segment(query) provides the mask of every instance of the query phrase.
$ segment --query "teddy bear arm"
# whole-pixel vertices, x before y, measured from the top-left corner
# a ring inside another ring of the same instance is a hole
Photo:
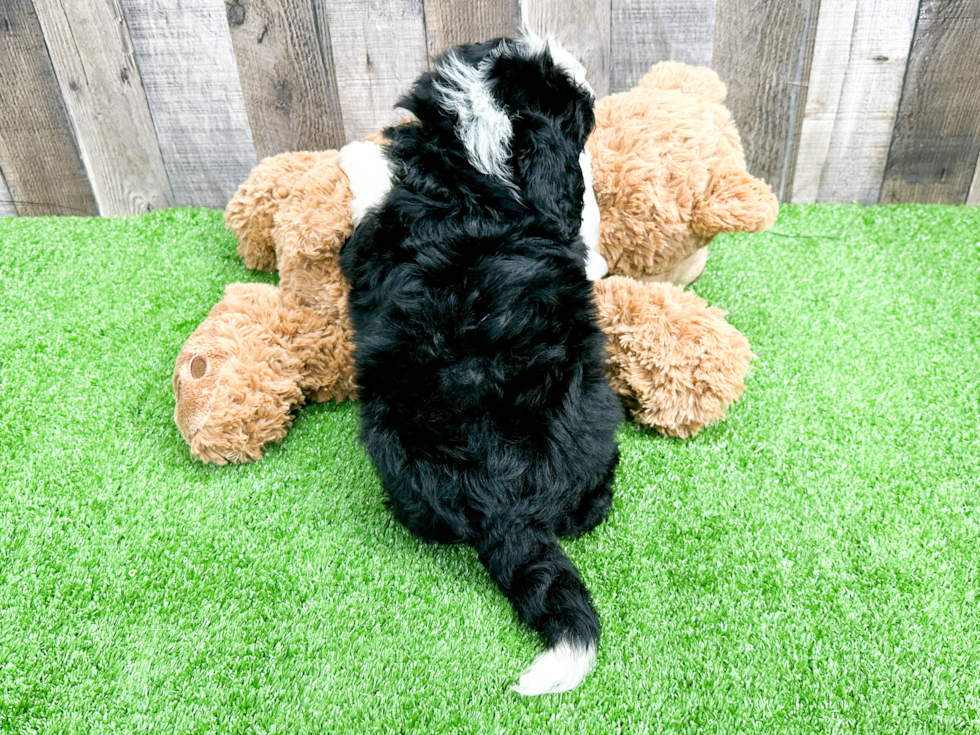
[[[714,172],[703,194],[694,205],[691,221],[692,230],[705,235],[727,232],[762,232],[772,225],[778,213],[778,200],[767,183],[752,176],[743,170],[734,169]]]

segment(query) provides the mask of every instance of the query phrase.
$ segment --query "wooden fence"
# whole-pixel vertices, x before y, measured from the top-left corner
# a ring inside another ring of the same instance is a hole
[[[750,170],[770,182],[783,201],[980,203],[980,0],[552,0],[0,0],[0,214],[124,215],[177,205],[222,207],[259,158],[287,150],[334,148],[396,118],[391,105],[435,55],[452,45],[515,32],[522,22],[541,33],[553,32],[585,62],[598,95],[629,89],[652,63],[668,58],[714,67],[729,86],[728,102],[743,137]]]

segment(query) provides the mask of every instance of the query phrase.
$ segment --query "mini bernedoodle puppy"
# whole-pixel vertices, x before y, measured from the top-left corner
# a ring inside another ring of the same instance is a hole
[[[446,52],[398,104],[415,114],[415,122],[386,129],[387,145],[353,144],[342,151],[342,165],[351,178],[357,227],[340,256],[351,287],[347,305],[355,334],[362,442],[380,476],[395,516],[422,540],[469,543],[523,622],[546,637],[549,646],[522,674],[514,690],[526,695],[566,691],[579,685],[594,665],[600,626],[585,586],[557,539],[589,532],[609,513],[618,452],[614,435],[623,413],[605,374],[605,339],[597,325],[592,286],[586,274],[587,251],[581,235],[587,162],[583,146],[594,125],[593,95],[580,64],[553,41],[525,32],[521,37],[459,47]]]

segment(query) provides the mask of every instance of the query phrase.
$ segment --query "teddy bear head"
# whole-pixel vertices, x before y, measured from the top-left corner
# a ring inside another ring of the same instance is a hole
[[[633,90],[600,99],[596,105],[596,130],[587,143],[593,160],[594,187],[601,214],[599,250],[609,264],[611,274],[652,281],[669,281],[683,286],[695,279],[703,269],[707,246],[717,234],[736,231],[759,232],[771,226],[779,207],[769,185],[747,173],[740,139],[729,111],[723,105],[726,87],[712,70],[676,62],[664,62],[654,65]]]

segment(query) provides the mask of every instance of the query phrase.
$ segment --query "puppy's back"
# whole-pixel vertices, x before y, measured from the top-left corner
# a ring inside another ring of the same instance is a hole
[[[423,539],[469,542],[523,621],[548,639],[549,647],[522,676],[517,690],[525,694],[567,690],[578,685],[593,665],[600,626],[579,575],[556,541],[556,532],[586,532],[607,513],[617,455],[613,435],[622,413],[604,374],[604,340],[596,325],[591,287],[584,273],[585,248],[579,235],[584,184],[579,158],[593,124],[591,93],[544,42],[524,37],[450,51],[400,104],[415,113],[418,122],[387,131],[393,186],[380,208],[370,211],[342,252],[342,264],[352,284],[348,307],[355,330],[357,378],[361,391],[362,439],[382,479],[397,518]]]

